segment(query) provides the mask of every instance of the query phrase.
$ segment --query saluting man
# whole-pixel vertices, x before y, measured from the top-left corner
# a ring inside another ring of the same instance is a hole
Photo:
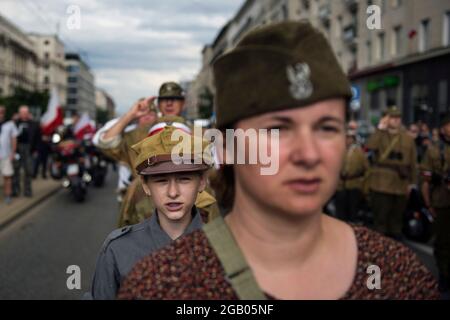
[[[371,163],[371,171],[369,181],[371,207],[373,211],[376,230],[399,240],[402,236],[403,215],[406,208],[408,197],[411,190],[417,183],[417,178],[416,149],[414,141],[402,127],[401,116],[400,110],[394,106],[388,110],[387,128],[382,130],[378,129],[370,138],[367,145],[373,155]]]

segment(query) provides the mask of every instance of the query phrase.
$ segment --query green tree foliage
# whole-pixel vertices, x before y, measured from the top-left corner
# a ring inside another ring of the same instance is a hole
[[[40,113],[41,115],[46,111],[49,98],[48,92],[29,91],[25,89],[20,88],[16,88],[14,95],[5,97],[0,97],[0,105],[4,105],[6,108],[6,118],[10,119],[13,114],[17,112],[19,107],[22,105],[26,105],[33,109],[40,109]]]

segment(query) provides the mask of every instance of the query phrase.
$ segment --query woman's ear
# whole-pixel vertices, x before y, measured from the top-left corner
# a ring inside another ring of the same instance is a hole
[[[200,175],[200,182],[198,192],[200,193],[204,191],[206,187],[207,183],[207,176],[206,172],[202,172]]]
[[[150,188],[148,186],[146,182],[146,180],[144,176],[140,176],[142,187],[144,191],[147,196],[151,196]]]

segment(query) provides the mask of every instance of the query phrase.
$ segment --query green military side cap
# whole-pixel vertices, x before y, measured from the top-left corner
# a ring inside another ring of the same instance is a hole
[[[211,145],[205,140],[200,137],[196,137],[177,128],[172,126],[166,126],[163,130],[146,138],[137,144],[133,145],[132,148],[137,154],[136,165],[135,169],[139,175],[152,175],[177,172],[184,172],[201,171],[209,169],[212,163]]]
[[[172,82],[167,82],[162,84],[160,88],[159,93],[158,99],[183,99],[185,98],[183,89],[181,87],[178,83]]]
[[[401,117],[402,114],[400,109],[396,106],[393,106],[388,109],[387,114],[392,117]]]
[[[237,45],[233,50],[219,58],[213,65],[216,88],[216,105],[217,127],[222,129],[230,126],[242,119],[270,112],[306,106],[323,100],[335,98],[343,98],[348,102],[352,96],[350,83],[341,68],[330,45],[322,33],[308,22],[295,22],[291,21],[274,24],[256,29],[248,33]]]

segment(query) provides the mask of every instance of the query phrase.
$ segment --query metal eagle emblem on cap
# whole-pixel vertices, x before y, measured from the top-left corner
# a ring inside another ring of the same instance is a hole
[[[290,87],[289,89],[291,94],[294,99],[300,100],[305,99],[310,97],[313,92],[313,87],[312,83],[310,79],[310,66],[306,63],[298,63],[287,67],[287,76],[290,83]]]

